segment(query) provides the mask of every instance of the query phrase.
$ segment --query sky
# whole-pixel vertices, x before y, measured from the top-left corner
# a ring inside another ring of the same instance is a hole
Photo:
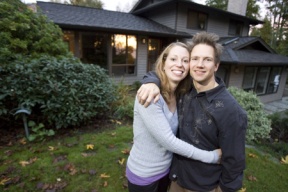
[[[132,8],[132,3],[136,1],[134,0],[100,0],[104,3],[104,7],[102,7],[106,10],[111,10],[116,11],[116,8],[119,7],[121,11],[122,10],[126,10],[127,8],[126,7]],[[37,1],[35,0],[21,0],[22,2],[27,3],[34,3]],[[195,2],[199,3],[203,3],[206,1],[204,0],[195,0]],[[39,1],[50,2],[50,0],[37,0]]]

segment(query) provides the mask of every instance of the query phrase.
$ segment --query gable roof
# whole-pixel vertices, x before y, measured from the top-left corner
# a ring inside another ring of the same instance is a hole
[[[148,19],[131,14],[127,13],[112,11],[105,10],[94,8],[64,4],[57,3],[45,2],[37,1],[37,5],[45,15],[55,23],[61,26],[61,28],[70,28],[98,30],[108,31],[120,33],[131,33],[156,35],[185,38],[187,37],[191,37],[191,35],[185,32],[180,32],[170,28]]]
[[[253,65],[288,65],[288,57],[278,54],[265,43],[262,38],[258,37],[248,36],[250,37],[224,37],[220,38],[219,43],[223,45],[224,49],[221,58],[221,63],[227,63]]]
[[[193,2],[190,0],[163,0],[153,1],[153,3],[148,2],[150,1],[144,0],[139,0],[131,10],[130,13],[137,15],[140,15],[148,11],[160,9],[166,6],[173,4],[176,6],[177,3],[181,3],[191,7],[192,6],[202,11],[202,12],[213,13],[234,19],[238,19],[239,20],[248,22],[251,25],[263,24],[265,22],[255,19],[254,19],[241,15],[215,8]]]

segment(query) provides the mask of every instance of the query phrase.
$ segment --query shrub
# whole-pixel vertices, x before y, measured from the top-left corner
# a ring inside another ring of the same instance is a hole
[[[256,94],[255,94],[251,92],[247,92],[241,89],[239,89],[235,87],[229,87],[228,89],[230,92],[247,113],[248,117],[248,125],[246,135],[246,140],[248,143],[254,141],[259,141],[260,139],[269,138],[269,134],[271,130],[271,122],[267,116],[263,108],[263,104],[260,101]]]
[[[41,122],[45,124],[56,126],[58,128],[79,125],[94,117],[105,114],[109,110],[111,103],[115,100],[114,91],[114,87],[105,69],[93,64],[82,64],[77,60],[72,58],[64,59],[66,58],[59,59],[49,56],[43,56],[39,59],[16,61],[4,67],[0,71],[1,82],[0,93],[0,115],[9,115],[9,111],[15,108],[23,107],[31,110],[32,114],[28,118],[32,119],[37,123]]]
[[[121,82],[117,85],[116,92],[116,99],[113,103],[111,108],[114,118],[119,119],[129,119],[129,120],[133,119],[134,111],[134,103],[135,93],[132,91],[136,89],[133,88],[133,86],[126,85],[122,82]]]
[[[274,139],[276,139],[284,141],[288,141],[288,110],[285,112],[280,112],[274,113],[268,116],[272,123],[271,137]]]

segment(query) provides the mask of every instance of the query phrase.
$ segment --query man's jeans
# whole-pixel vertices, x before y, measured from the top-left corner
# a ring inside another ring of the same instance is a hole
[[[171,184],[169,191],[170,192],[196,192],[198,191],[193,191],[186,189],[183,188],[179,186],[176,182],[172,181]],[[206,192],[222,192],[221,188],[218,186],[216,189],[209,191]]]

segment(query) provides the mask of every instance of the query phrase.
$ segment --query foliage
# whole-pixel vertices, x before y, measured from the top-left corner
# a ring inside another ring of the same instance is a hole
[[[124,118],[129,119],[133,119],[134,111],[134,100],[135,94],[133,95],[132,93],[134,89],[131,86],[127,85],[125,85],[122,81],[117,85],[116,94],[116,99],[114,103],[112,105],[111,109],[115,118],[118,119],[122,119]]]
[[[246,15],[246,16],[250,18],[257,19],[260,15],[259,16],[260,6],[256,3],[261,0],[248,0],[247,4]],[[220,9],[225,10],[227,10],[228,4],[228,0],[206,0],[205,3],[208,7],[209,6]]]
[[[263,108],[263,104],[260,101],[256,94],[255,94],[251,92],[245,92],[244,90],[236,88],[237,87],[229,87],[228,89],[242,107],[246,110],[248,117],[248,127],[246,133],[246,140],[248,143],[253,141],[257,141],[261,139],[268,138],[269,138],[269,134],[271,130],[271,122],[268,118]]]
[[[272,126],[271,135],[272,138],[275,139],[283,141],[288,142],[288,109],[285,113],[277,112],[279,113],[274,113],[268,116],[269,120],[270,118],[272,123],[271,126]],[[288,152],[287,153],[288,155]]]
[[[273,32],[271,24],[268,18],[266,17],[265,16],[264,23],[261,28],[257,28],[255,27],[252,29],[251,36],[259,36],[269,45],[271,45],[272,39],[272,32]]]
[[[50,129],[49,130],[45,129],[45,127],[43,123],[39,123],[38,125],[33,121],[29,121],[28,123],[28,127],[30,127],[32,132],[29,136],[28,139],[29,141],[33,141],[37,140],[40,141],[45,140],[43,139],[47,136],[51,136],[55,135],[55,134],[54,130]]]
[[[103,2],[100,0],[65,0],[65,2],[73,5],[83,6],[96,8],[101,9],[103,9]]]
[[[284,34],[287,33],[287,21],[288,17],[287,16],[288,2],[284,0],[273,0],[275,1],[268,0],[264,0],[265,4],[266,2],[267,15],[273,28],[272,41],[270,45],[271,47],[275,49],[279,52],[281,52],[281,47],[279,47],[280,44],[285,38]]]
[[[77,59],[69,58],[56,59],[50,56],[43,56],[38,59],[16,61],[2,68],[0,72],[1,81],[0,94],[0,116],[5,115],[9,117],[9,111],[15,108],[22,106],[33,111],[29,118],[37,122],[45,122],[45,126],[50,125],[59,128],[78,125],[84,123],[94,117],[104,115],[109,109],[111,104],[115,98],[113,85],[105,69],[93,64],[82,64]]]
[[[24,57],[30,57],[35,58],[42,54],[48,54],[57,57],[61,55],[64,56],[68,56],[69,54],[67,47],[62,40],[62,32],[60,28],[47,19],[47,17],[40,14],[33,13],[30,9],[27,8],[27,5],[23,4],[20,0],[2,0],[0,3],[0,45],[1,43],[0,52],[0,66]]]

